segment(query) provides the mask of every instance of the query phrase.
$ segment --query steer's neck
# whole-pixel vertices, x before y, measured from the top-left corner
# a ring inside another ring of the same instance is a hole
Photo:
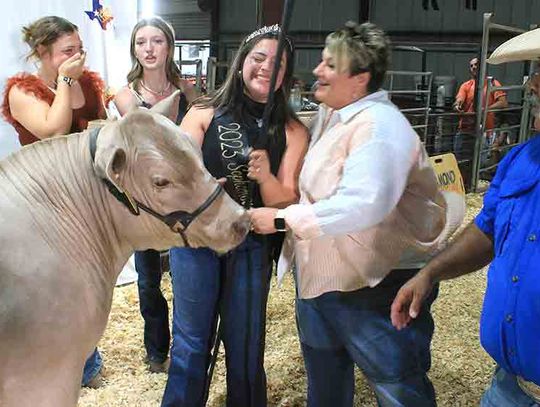
[[[88,132],[49,140],[29,146],[7,159],[4,165],[8,166],[14,182],[25,180],[20,187],[27,191],[20,191],[32,200],[27,200],[28,208],[38,231],[51,247],[67,256],[74,267],[79,267],[85,270],[89,268],[97,270],[95,277],[105,285],[110,285],[111,280],[115,280],[131,251],[129,243],[123,241],[117,229],[111,209],[109,195],[93,171],[88,144]]]

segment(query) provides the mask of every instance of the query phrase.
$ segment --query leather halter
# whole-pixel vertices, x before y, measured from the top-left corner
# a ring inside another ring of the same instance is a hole
[[[129,193],[120,190],[106,178],[100,178],[102,182],[106,185],[110,193],[119,201],[126,206],[133,215],[140,216],[140,209],[158,219],[167,225],[174,233],[179,233],[184,243],[185,247],[190,247],[186,234],[187,229],[192,222],[202,213],[211,206],[214,201],[220,196],[223,191],[223,187],[219,184],[206,200],[196,209],[192,212],[182,211],[184,210],[175,211],[165,215],[159,213],[135,199]],[[92,163],[94,165],[95,156],[97,145],[97,139],[101,128],[96,128],[91,130],[89,137],[89,145]]]

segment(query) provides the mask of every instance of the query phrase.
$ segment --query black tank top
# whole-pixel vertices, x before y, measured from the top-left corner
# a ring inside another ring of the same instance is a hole
[[[248,151],[249,147],[265,145],[269,156],[272,175],[277,176],[286,145],[285,125],[277,127],[276,135],[271,138],[267,135],[259,135],[265,105],[254,102],[245,96],[244,109],[242,113],[242,120],[235,119],[231,111],[224,109],[216,109],[214,116],[205,134],[202,147],[204,164],[211,174],[217,178],[228,177],[224,188],[238,203],[245,207],[249,206],[256,207],[264,206],[257,183],[253,189],[253,195],[250,200],[249,194],[250,190],[249,185],[250,180],[247,176]]]

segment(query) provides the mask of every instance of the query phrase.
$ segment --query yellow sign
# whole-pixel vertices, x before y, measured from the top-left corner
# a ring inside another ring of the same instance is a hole
[[[430,162],[435,171],[438,185],[440,190],[452,191],[464,196],[465,194],[465,190],[463,180],[455,156],[451,152],[446,154],[429,157]]]

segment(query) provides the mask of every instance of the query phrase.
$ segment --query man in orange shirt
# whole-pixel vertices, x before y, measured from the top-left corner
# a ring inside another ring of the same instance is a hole
[[[469,69],[471,79],[463,83],[460,87],[454,103],[454,108],[457,112],[464,113],[474,113],[474,103],[476,79],[479,61],[477,57],[470,60]],[[458,131],[454,145],[455,152],[458,157],[462,155],[462,150],[463,134],[474,135],[475,125],[475,115],[466,115],[460,119]],[[504,91],[498,90],[490,93],[487,105],[489,109],[493,109],[504,108],[508,106],[506,95]],[[484,132],[487,134],[491,133],[491,129],[495,128],[495,114],[492,112],[488,112],[485,125]],[[487,82],[485,82],[483,93],[483,104],[485,107],[485,102],[487,87]],[[491,86],[501,86],[501,82],[493,78]]]

